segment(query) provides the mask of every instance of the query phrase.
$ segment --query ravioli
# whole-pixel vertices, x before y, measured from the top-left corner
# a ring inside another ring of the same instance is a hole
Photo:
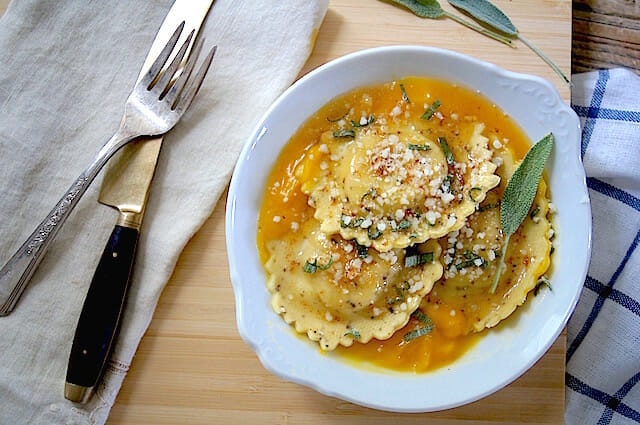
[[[362,245],[371,246],[380,252],[384,252],[441,237],[463,226],[466,218],[474,212],[477,204],[485,198],[486,192],[499,184],[500,178],[494,174],[496,167],[491,161],[492,151],[488,149],[488,140],[483,134],[484,124],[476,122],[461,122],[454,138],[437,137],[435,131],[422,120],[401,119],[383,115],[364,128],[356,128],[350,131],[324,132],[317,147],[301,166],[299,172],[303,192],[309,196],[309,204],[315,209],[314,216],[321,224],[321,231],[330,234],[339,234],[346,239],[355,239]]]
[[[530,214],[511,239],[496,293],[490,294],[504,239],[500,229],[499,202],[516,163],[530,147],[530,139],[501,109],[474,91],[449,82],[409,76],[401,80],[355,89],[328,102],[303,124],[284,147],[269,176],[258,221],[257,244],[266,274],[271,307],[296,331],[307,336],[324,350],[337,350],[337,355],[355,358],[358,363],[371,362],[392,370],[428,371],[454,362],[483,335],[482,330],[496,325],[521,305],[549,267],[553,232],[546,214],[551,209],[542,180]]]
[[[502,185],[488,193],[485,201],[476,213],[469,217],[465,226],[439,241],[443,249],[444,275],[424,301],[422,307],[431,317],[464,322],[453,331],[463,333],[478,332],[496,325],[515,311],[517,307],[524,303],[529,292],[534,289],[541,275],[545,273],[550,263],[551,238],[553,231],[547,217],[549,206],[546,196],[546,182],[541,179],[530,213],[510,240],[498,285],[494,294],[490,293],[501,253],[504,239],[500,226],[500,214],[499,203],[505,186],[516,168],[511,152],[505,149],[498,154],[503,165],[497,170],[502,179]]]
[[[311,340],[318,342],[323,350],[334,350],[337,345],[350,346],[355,340],[365,343],[373,338],[386,339],[405,325],[424,297],[442,275],[443,268],[439,261],[441,249],[435,240],[410,250],[396,249],[382,254],[336,235],[330,236],[322,232],[318,221],[311,219],[301,225],[299,231],[289,234],[286,238],[270,241],[267,246],[270,256],[265,265],[268,276],[267,287],[271,294],[271,307],[300,333],[306,333]]]

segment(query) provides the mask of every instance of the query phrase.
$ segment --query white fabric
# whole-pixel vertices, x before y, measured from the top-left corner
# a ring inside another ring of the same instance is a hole
[[[239,151],[266,107],[294,80],[309,55],[314,34],[326,13],[327,0],[264,0],[258,1],[216,0],[202,33],[209,46],[215,43],[219,48],[206,81],[187,115],[165,139],[152,188],[142,232],[132,284],[119,338],[110,365],[96,395],[85,407],[63,399],[66,368],[74,330],[89,282],[118,213],[97,203],[101,174],[86,194],[57,237],[12,315],[0,319],[0,424],[104,423],[140,340],[147,328],[159,297],[185,244],[212,212],[227,183]],[[171,5],[171,0],[144,1],[14,0],[0,20],[0,236],[0,264],[4,264],[118,127],[124,104],[155,35]]]
[[[572,106],[581,119],[583,130],[582,149],[593,214],[593,244],[591,264],[580,300],[568,326],[565,420],[567,424],[640,424],[640,312],[640,143],[640,77],[627,70],[616,69],[573,75]]]

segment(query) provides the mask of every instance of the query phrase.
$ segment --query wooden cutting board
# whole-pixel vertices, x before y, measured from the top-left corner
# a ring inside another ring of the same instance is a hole
[[[308,388],[281,380],[264,369],[253,352],[240,338],[236,330],[233,292],[229,278],[224,236],[224,217],[225,201],[223,197],[210,218],[185,249],[169,282],[161,297],[153,320],[141,344],[109,418],[108,424],[289,424],[327,424],[343,422],[367,424],[401,424],[410,423],[449,424],[457,421],[469,423],[520,423],[555,424],[563,422],[564,405],[565,335],[561,336],[545,356],[528,372],[506,388],[480,401],[457,409],[429,414],[392,414],[368,409],[322,395]],[[396,44],[419,44],[447,48],[495,63],[509,70],[540,75],[554,83],[565,100],[569,100],[569,88],[533,53],[520,43],[510,48],[476,33],[448,19],[426,20],[418,18],[406,11],[377,0],[332,0],[317,39],[316,47],[301,75],[334,58],[364,48]],[[494,0],[525,36],[545,52],[569,75],[570,69],[571,37],[571,0]],[[443,8],[452,9],[441,0]]]

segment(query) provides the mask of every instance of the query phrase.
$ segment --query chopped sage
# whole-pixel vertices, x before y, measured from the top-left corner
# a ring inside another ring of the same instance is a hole
[[[432,320],[425,314],[419,308],[412,313],[412,317],[423,323],[428,325],[432,324]]]
[[[436,99],[426,110],[420,118],[424,120],[428,120],[434,115],[436,111],[441,105],[440,99]]]
[[[359,332],[357,329],[353,328],[349,329],[348,329],[346,333],[345,332],[344,336],[352,335],[354,339],[359,340],[360,340],[361,337]]]
[[[361,202],[368,196],[369,196],[373,199],[377,197],[377,192],[375,188],[373,188],[369,190],[364,194],[363,194],[361,198]]]
[[[431,150],[430,146],[427,144],[422,145],[420,144],[416,144],[408,143],[408,149],[410,150],[423,151],[427,151]]]
[[[407,288],[400,288],[396,286],[395,288],[397,295],[395,298],[392,298],[388,299],[387,304],[390,305],[395,304],[399,302],[401,302],[405,300],[404,290],[408,289],[408,282],[407,284]]]
[[[534,296],[537,296],[538,293],[543,286],[546,286],[552,292],[552,288],[550,282],[545,276],[541,276],[536,285],[534,288]]]
[[[451,185],[453,181],[453,175],[449,174],[445,177],[445,178],[441,186],[441,190],[446,193],[451,191]]]
[[[469,191],[469,195],[470,199],[474,202],[477,202],[473,195],[474,192],[482,192],[482,188],[478,187],[472,187]]]
[[[407,94],[403,83],[400,83],[400,87],[402,94],[402,99],[408,104],[412,103],[411,102]]]
[[[307,260],[303,268],[303,271],[306,273],[315,273],[317,269],[317,260],[316,260],[312,263],[309,262],[309,260]]]
[[[377,225],[373,225],[368,228],[367,232],[369,239],[374,240],[379,239],[377,238],[381,237],[382,233],[377,227]]]
[[[433,324],[420,328],[416,329],[408,333],[403,336],[403,340],[406,342],[410,342],[412,340],[417,338],[428,334],[434,329],[434,325]]]
[[[403,219],[398,225],[398,229],[405,230],[403,229],[407,229],[411,227],[411,223],[409,220]]]
[[[360,245],[357,241],[355,241],[356,249],[359,257],[362,258],[366,258],[368,255],[368,247],[364,245]]]
[[[473,251],[466,249],[463,253],[463,257],[467,259],[473,259],[479,257]]]
[[[475,258],[471,259],[469,259],[461,263],[455,265],[457,271],[458,270],[459,271],[465,268],[474,266],[481,267],[485,267],[486,269],[487,263],[482,257],[476,256]],[[479,259],[483,262],[479,265],[477,265],[476,262],[477,259]]]
[[[490,209],[496,208],[500,206],[500,203],[498,202],[491,204],[491,203],[481,206],[477,209],[478,212],[482,212],[486,211]]]
[[[354,138],[355,136],[355,131],[353,130],[340,130],[338,131],[334,131],[333,133],[333,137],[338,138]]]
[[[434,252],[428,252],[426,253],[421,253],[405,256],[405,268],[413,267],[427,263],[434,262]]]
[[[418,337],[426,335],[434,329],[434,325],[431,319],[419,309],[417,309],[412,313],[412,317],[425,325],[406,334],[405,334],[403,338],[406,343]]]
[[[330,267],[333,263],[333,256],[331,255],[329,262],[325,265],[320,265],[317,263],[318,259],[316,257],[312,263],[308,260],[307,260],[302,270],[306,273],[315,273],[318,269],[324,271],[330,268]]]
[[[360,227],[363,222],[364,222],[364,218],[362,218],[354,219],[349,216],[343,214],[342,213],[340,222],[341,228],[355,228]],[[350,221],[344,221],[348,217]]]
[[[448,165],[450,166],[454,165],[454,157],[445,137],[438,137],[438,141],[442,149],[446,159]]]

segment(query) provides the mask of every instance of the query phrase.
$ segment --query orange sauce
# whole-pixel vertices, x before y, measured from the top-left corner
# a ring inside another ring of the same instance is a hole
[[[322,153],[318,151],[318,142],[323,132],[337,129],[337,121],[349,112],[349,118],[362,116],[364,111],[371,112],[375,115],[390,111],[401,97],[400,82],[404,87],[408,98],[423,111],[422,105],[440,99],[442,105],[439,109],[446,118],[444,122],[454,113],[461,119],[469,117],[485,124],[485,135],[494,135],[503,140],[509,140],[505,147],[510,149],[517,160],[522,159],[530,147],[530,142],[521,129],[499,108],[483,96],[466,88],[443,81],[416,77],[411,77],[391,83],[357,89],[334,99],[318,111],[301,126],[282,151],[269,177],[259,218],[257,242],[262,261],[266,262],[268,255],[266,245],[268,241],[284,237],[290,231],[292,222],[301,223],[313,216],[313,209],[307,205],[307,197],[301,190],[301,183],[310,178],[322,159]],[[335,353],[356,362],[368,362],[384,368],[401,371],[424,372],[445,366],[456,360],[478,341],[482,334],[470,334],[463,315],[450,315],[452,310],[447,304],[428,304],[424,312],[433,322],[434,328],[430,333],[407,342],[403,338],[405,334],[425,325],[413,318],[389,339],[384,341],[373,340],[366,344],[355,343],[350,347],[339,347]],[[433,120],[437,133],[453,138],[456,129]],[[302,162],[306,164],[301,175],[297,176],[296,171]],[[277,215],[282,219],[276,223],[272,218]]]

